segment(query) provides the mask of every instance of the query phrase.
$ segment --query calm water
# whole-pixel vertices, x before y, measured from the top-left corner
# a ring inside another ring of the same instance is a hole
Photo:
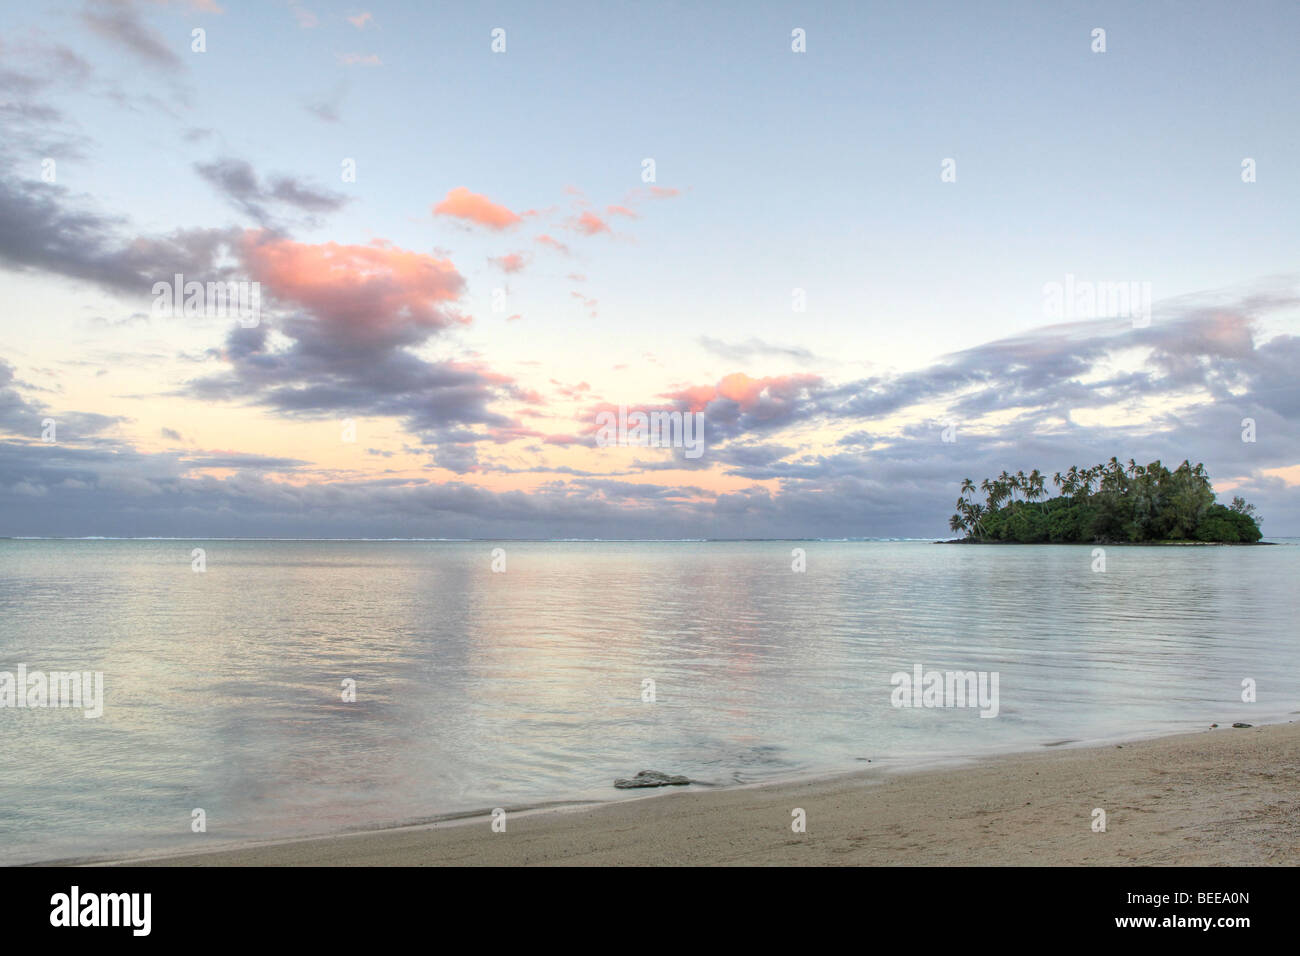
[[[419,820],[461,811],[562,800],[618,798],[612,779],[653,768],[723,785],[860,767],[863,759],[938,757],[1275,718],[1300,709],[1300,660],[1296,637],[1300,548],[1108,548],[1106,573],[1093,573],[1091,550],[1079,547],[944,547],[922,542],[806,543],[807,573],[792,573],[791,543],[236,542],[196,541],[0,541],[0,670],[103,670],[107,705],[99,720],[72,710],[0,710],[0,863],[202,845]],[[897,709],[890,705],[890,675],[919,663],[927,668],[1000,672],[1000,715],[982,720],[973,709]],[[1240,702],[1242,678],[1258,681],[1258,703]],[[207,812],[208,834],[190,833],[191,810]],[[207,571],[192,572],[190,550],[206,548]],[[506,573],[490,571],[494,546],[506,549]],[[341,700],[343,679],[356,680],[356,703]],[[641,701],[645,679],[655,681],[656,702]]]

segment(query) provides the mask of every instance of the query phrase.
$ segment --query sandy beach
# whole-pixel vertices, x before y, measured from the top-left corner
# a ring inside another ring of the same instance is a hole
[[[990,757],[958,767],[902,772],[872,770],[815,781],[718,790],[676,788],[647,799],[508,815],[505,833],[494,833],[487,818],[131,861],[151,865],[244,866],[319,865],[419,866],[430,865],[1292,865],[1300,863],[1300,809],[1293,800],[1300,767],[1300,724],[1290,723],[1240,729],[1227,728],[1116,745],[1044,748],[1033,753]],[[792,810],[806,811],[806,833],[792,832]],[[1092,830],[1094,808],[1106,810],[1106,832]]]

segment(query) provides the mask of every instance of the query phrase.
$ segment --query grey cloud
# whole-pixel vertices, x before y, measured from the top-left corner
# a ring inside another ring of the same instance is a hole
[[[273,176],[263,185],[250,163],[243,160],[228,157],[218,159],[210,163],[197,163],[194,167],[201,177],[210,184],[233,205],[262,225],[275,225],[277,214],[273,211],[274,207],[286,207],[299,213],[311,215],[335,211],[349,201],[342,195],[310,187],[288,176]]]
[[[842,537],[943,535],[960,478],[996,472],[1096,460],[1125,447],[1146,448],[1151,457],[1182,460],[1187,433],[1166,435],[1154,442],[1110,429],[1084,435],[1044,437],[1027,444],[1014,439],[961,439],[954,445],[916,439],[856,464],[842,460],[818,477],[783,480],[777,493],[758,486],[715,496],[696,487],[666,488],[646,482],[552,482],[533,492],[496,493],[462,483],[424,483],[401,479],[320,482],[299,487],[268,481],[249,470],[225,479],[184,476],[185,462],[172,455],[143,455],[119,446],[79,448],[0,442],[0,534],[112,534],[276,536],[622,537]],[[1293,491],[1282,482],[1260,477],[1239,490],[1264,511],[1268,536],[1300,528],[1300,511]],[[1205,458],[1215,478],[1225,478],[1245,462],[1240,453],[1214,462],[1194,452],[1213,449],[1207,443],[1193,449],[1192,460]]]
[[[14,368],[0,358],[0,429],[12,434],[25,433],[34,425],[39,435],[39,421],[44,413],[42,405],[27,400],[20,394]]]
[[[54,419],[57,437],[61,442],[95,439],[105,431],[125,421],[122,417],[89,412],[70,411],[60,412],[41,402],[23,398],[22,391],[43,391],[18,380],[13,366],[0,357],[0,433],[22,436],[34,441],[41,439],[44,419]]]
[[[760,357],[771,357],[790,360],[803,364],[810,364],[821,360],[808,349],[797,346],[784,346],[767,343],[755,337],[742,342],[730,343],[707,336],[699,336],[698,343],[708,351],[729,361],[740,361]]]
[[[122,49],[129,51],[146,64],[171,70],[182,69],[182,60],[160,35],[143,23],[137,12],[129,2],[112,2],[94,4],[81,13],[82,21],[96,34]]]
[[[226,277],[230,270],[213,268],[219,251],[233,242],[235,232],[209,229],[179,230],[167,236],[123,241],[118,235],[124,221],[73,206],[70,192],[58,184],[0,179],[0,266],[18,270],[35,269],[94,283],[115,292],[148,296],[154,282],[179,272],[202,274],[214,280]]]
[[[178,460],[185,468],[204,469],[246,469],[260,471],[284,471],[295,470],[311,463],[304,460],[284,457],[268,456],[246,453],[227,453],[188,453]]]

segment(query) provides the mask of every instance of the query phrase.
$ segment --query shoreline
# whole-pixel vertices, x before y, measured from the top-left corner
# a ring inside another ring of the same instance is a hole
[[[1251,542],[1205,541],[1179,539],[1175,540],[1131,541],[1036,541],[1026,542],[997,539],[990,540],[962,538],[954,539],[934,540],[934,544],[971,545],[1010,545],[1033,546],[1047,545],[1087,547],[1236,547],[1277,546],[1280,542],[1263,540]]]
[[[1291,865],[1300,864],[1300,811],[1292,806],[1292,785],[1300,768],[1300,724],[1293,721],[1073,746],[1069,740],[1032,751],[975,757],[957,764],[880,766],[809,779],[698,789],[667,787],[622,800],[548,805],[506,812],[506,833],[493,833],[488,816],[472,812],[431,822],[174,853],[82,861],[90,866],[471,865]],[[791,831],[793,809],[806,811],[806,833]],[[1107,832],[1092,832],[1093,810],[1106,810]],[[32,865],[71,865],[68,861]]]

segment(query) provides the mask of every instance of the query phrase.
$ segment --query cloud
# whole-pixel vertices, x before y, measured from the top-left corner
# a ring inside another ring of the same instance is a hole
[[[324,122],[331,123],[340,122],[342,102],[347,89],[346,85],[340,84],[329,93],[308,98],[303,101],[303,107],[310,114]]]
[[[413,351],[452,326],[468,321],[455,309],[465,282],[451,262],[377,241],[368,246],[300,243],[265,232],[247,234],[238,249],[245,268],[272,301],[272,311],[296,310],[278,319],[269,318],[255,328],[232,328],[219,354],[226,370],[189,381],[181,393],[202,400],[259,405],[291,418],[359,417],[393,418],[432,450],[435,466],[461,472],[476,468],[473,445],[489,438],[481,429],[514,427],[515,421],[491,408],[498,401],[528,397],[510,378],[474,361],[425,359]]]
[[[450,190],[444,199],[433,206],[434,215],[449,216],[496,230],[502,230],[521,222],[521,217],[507,208],[491,201],[486,196],[474,193],[465,187],[457,187]]]
[[[4,48],[0,70],[0,118],[5,124],[4,135],[0,137],[0,154],[11,160],[25,164],[32,158],[58,157],[62,160],[84,158],[89,141],[63,112],[48,101],[50,95],[86,92],[93,74],[90,64],[80,55],[60,44],[52,45],[27,39],[20,48]]]
[[[20,394],[19,387],[21,383],[17,381],[15,369],[0,357],[0,428],[9,433],[35,434],[39,434],[40,420],[46,412],[43,405],[29,401]]]
[[[1025,460],[1041,450],[1020,453],[1011,445],[961,449],[934,441],[928,453],[909,447],[899,455],[840,461],[839,473],[781,483],[777,491],[759,485],[720,494],[698,486],[612,480],[565,467],[527,469],[592,480],[547,482],[532,491],[495,492],[459,481],[440,482],[395,478],[288,483],[268,478],[258,464],[223,479],[193,472],[180,457],[170,453],[145,455],[126,447],[83,448],[0,442],[0,533],[52,535],[285,536],[591,537],[596,538],[721,537],[817,537],[946,535],[945,524],[960,475],[982,475],[980,462],[1002,463],[1002,467],[1041,467],[1047,459]],[[1244,493],[1264,510],[1268,525],[1296,528],[1299,517],[1293,491],[1275,481],[1262,481]]]
[[[678,197],[682,194],[680,189],[669,187],[650,186],[643,188],[639,187],[628,192],[625,202],[629,204],[645,201],[664,200]]]
[[[1276,476],[1300,463],[1299,396],[1300,337],[1275,330],[1300,304],[1292,283],[1265,283],[1239,294],[1192,297],[1158,303],[1149,328],[1114,319],[1058,324],[951,353],[921,368],[837,382],[809,372],[762,376],[740,371],[707,384],[682,383],[660,391],[645,407],[705,412],[706,455],[693,465],[678,458],[637,463],[624,481],[542,461],[513,469],[516,440],[562,460],[590,442],[587,434],[568,435],[538,406],[506,413],[539,397],[479,359],[434,358],[461,323],[465,281],[449,258],[400,249],[380,239],[369,244],[305,243],[269,230],[179,230],[167,236],[140,236],[59,185],[0,179],[0,266],[87,280],[108,291],[147,295],[153,280],[174,273],[236,276],[262,282],[266,304],[262,326],[229,329],[205,372],[178,389],[187,398],[252,406],[289,420],[355,417],[363,437],[374,418],[405,428],[434,469],[463,475],[488,471],[551,472],[557,479],[524,492],[494,493],[458,482],[301,480],[311,466],[297,459],[230,451],[139,453],[118,437],[130,422],[110,415],[52,410],[11,364],[0,363],[0,425],[11,439],[0,443],[0,533],[328,533],[641,537],[941,534],[959,478],[1036,467],[1049,471],[1110,457],[1204,461],[1214,478],[1261,506],[1270,536],[1300,528],[1295,490]],[[235,162],[216,161],[211,181],[231,199],[267,208],[311,208],[311,190],[278,187]],[[782,358],[809,364],[810,353],[753,339],[729,343],[704,337],[700,346],[727,359]],[[656,484],[652,477],[690,468],[751,486],[719,494],[706,482]],[[39,442],[40,420],[48,414],[60,423],[57,447]],[[944,416],[959,422],[955,444],[939,439]],[[1256,420],[1259,441],[1241,442],[1241,420]],[[300,474],[293,486],[267,476],[291,468]],[[598,401],[577,385],[567,400]]]
[[[602,232],[611,232],[607,223],[590,211],[585,211],[571,223],[573,229],[588,236],[596,235]]]
[[[797,422],[816,409],[816,399],[823,384],[819,376],[807,374],[761,377],[757,378],[738,372],[726,376],[714,385],[691,386],[660,394],[676,403],[681,410],[703,412],[711,430],[723,429],[727,434],[761,430],[765,431]]]
[[[464,320],[449,307],[464,291],[464,281],[450,261],[397,248],[379,239],[367,246],[334,243],[302,244],[264,231],[244,233],[239,252],[250,274],[273,298],[308,309],[320,336],[344,348],[391,348],[423,341],[429,334]]]
[[[546,234],[543,234],[536,237],[534,241],[539,244],[556,250],[566,255],[570,254],[569,247],[563,243]]]
[[[1108,406],[1120,400],[1200,391],[1203,399],[1224,399],[1262,379],[1278,375],[1276,355],[1289,353],[1295,340],[1285,335],[1257,345],[1252,327],[1263,314],[1300,303],[1292,293],[1252,295],[1229,307],[1189,300],[1161,305],[1150,327],[1134,328],[1128,319],[1106,319],[1055,325],[958,352],[930,366],[896,376],[868,378],[829,390],[822,397],[822,410],[841,417],[876,417],[928,403],[943,402],[951,414],[966,418],[1015,409],[1034,409],[1068,418],[1073,410]],[[1129,371],[1112,371],[1112,356],[1134,351],[1143,355],[1139,368]]]
[[[61,44],[47,45],[37,43],[25,46],[20,50],[4,51],[11,64],[21,59],[29,65],[26,71],[14,69],[10,66],[0,69],[0,89],[10,94],[27,95],[57,87],[72,89],[81,87],[93,75],[92,67],[86,59],[71,49]]]
[[[226,371],[188,381],[180,393],[204,400],[261,405],[289,416],[322,417],[340,412],[396,418],[458,468],[468,459],[451,448],[483,439],[464,427],[509,427],[513,421],[490,406],[519,392],[511,379],[474,362],[425,360],[408,351],[452,326],[469,321],[455,308],[465,282],[450,261],[394,247],[380,239],[369,245],[300,243],[266,230],[183,230],[166,237],[120,239],[121,222],[73,207],[61,187],[0,181],[0,266],[78,277],[115,292],[148,295],[154,281],[180,272],[213,280],[234,277],[262,283],[265,321],[253,328],[233,327],[218,354]],[[249,183],[237,177],[233,188],[238,196]],[[11,415],[18,406],[16,393],[7,400]],[[87,417],[79,425],[102,427],[93,421]],[[281,189],[280,198],[301,200]]]
[[[252,167],[247,161],[227,157],[218,159],[213,162],[195,164],[195,171],[233,205],[264,226],[274,224],[275,219],[269,207],[286,208],[309,215],[336,211],[348,202],[348,198],[339,194],[310,187],[289,176],[273,176],[263,185]]]
[[[91,412],[59,411],[42,402],[23,397],[23,391],[36,391],[35,387],[18,379],[13,366],[0,356],[0,433],[21,436],[34,441],[41,438],[46,418],[55,421],[55,435],[59,441],[82,441],[95,439],[104,432],[127,421],[122,417]]]
[[[521,272],[527,263],[527,254],[522,252],[515,252],[499,257],[489,257],[488,262],[508,274]]]
[[[543,490],[536,493],[494,492],[460,482],[397,480],[339,481],[293,484],[272,480],[253,468],[225,478],[188,474],[173,454],[145,455],[125,448],[106,451],[59,446],[44,447],[35,459],[29,446],[0,442],[0,533],[56,535],[264,536],[407,536],[418,535],[451,537],[512,529],[523,536],[554,537],[565,527],[616,528],[621,522],[620,507],[595,490]]]
[[[364,54],[353,52],[336,54],[336,58],[341,65],[350,66],[379,66],[383,65],[382,59],[376,54],[372,53],[368,54]]]
[[[161,36],[143,23],[132,5],[128,3],[109,3],[86,9],[81,14],[82,21],[95,33],[120,48],[132,53],[140,60],[152,66],[178,71],[182,66],[181,58]]]
[[[590,397],[586,394],[591,391],[591,385],[584,381],[571,386],[566,385],[552,378],[551,382],[556,388],[556,393],[565,398],[574,399],[585,398]]]
[[[316,14],[304,7],[295,0],[289,0],[289,5],[290,9],[293,14],[298,25],[302,29],[315,29],[319,24],[319,19]]]
[[[228,451],[224,452],[188,452],[176,460],[187,470],[201,470],[208,469],[265,471],[282,472],[293,471],[310,464],[306,460],[282,457]]]
[[[213,281],[229,277],[229,267],[216,267],[218,256],[239,234],[231,230],[209,229],[178,230],[166,236],[123,239],[120,235],[124,222],[74,205],[67,188],[54,184],[0,178],[0,267],[18,270],[37,270],[92,282],[115,292],[147,295],[154,282],[180,272],[202,275]]]
[[[347,17],[348,22],[358,29],[364,29],[368,23],[373,23],[373,13],[366,11],[353,16]]]
[[[747,360],[756,357],[772,357],[795,361],[804,364],[818,361],[818,357],[808,349],[797,346],[783,346],[767,343],[753,336],[744,342],[729,343],[707,336],[700,336],[697,341],[708,351],[729,361],[735,362]]]

